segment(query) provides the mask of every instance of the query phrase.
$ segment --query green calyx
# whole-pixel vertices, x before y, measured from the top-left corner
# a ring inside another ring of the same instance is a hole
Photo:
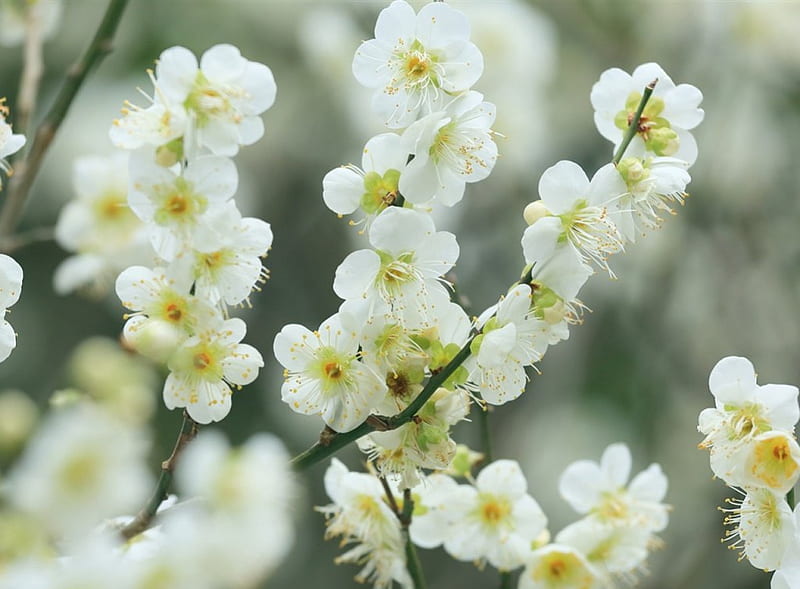
[[[629,189],[631,189],[641,182],[649,178],[650,174],[649,163],[649,159],[642,159],[635,157],[626,157],[617,164],[617,169]]]
[[[661,116],[665,106],[662,98],[653,96],[649,100],[642,112],[637,131],[644,142],[647,149],[659,156],[670,156],[675,154],[679,147],[679,139],[676,132],[672,130],[669,121]],[[641,92],[632,92],[626,101],[625,108],[617,113],[614,119],[615,126],[623,131],[627,131],[635,115],[636,110],[642,98]]]
[[[366,214],[377,214],[394,203],[399,194],[399,185],[400,171],[393,169],[389,169],[382,176],[378,173],[373,171],[367,173],[364,178],[364,192],[361,197],[360,202],[360,207]]]
[[[551,289],[542,283],[536,282],[532,282],[532,309],[535,316],[551,325],[555,325],[562,321],[566,314],[566,306],[563,299]]]
[[[159,146],[156,150],[155,162],[159,165],[165,167],[170,167],[184,160],[184,150],[183,137],[179,137],[163,145]]]

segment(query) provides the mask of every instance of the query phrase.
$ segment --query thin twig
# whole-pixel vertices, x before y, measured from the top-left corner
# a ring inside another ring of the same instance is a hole
[[[127,540],[145,531],[150,525],[155,516],[159,506],[167,498],[177,460],[188,443],[195,438],[198,432],[198,425],[189,416],[185,410],[181,430],[171,454],[161,465],[161,473],[153,493],[147,504],[135,517],[132,521],[120,530],[120,534]]]
[[[55,229],[51,226],[44,226],[40,227],[35,227],[30,229],[10,236],[0,242],[0,251],[10,254],[17,250],[36,243],[50,241],[54,239],[55,235]]]
[[[64,82],[52,106],[36,131],[27,157],[23,162],[17,163],[15,176],[10,183],[7,196],[0,213],[0,237],[6,237],[13,233],[21,215],[30,190],[50,146],[74,99],[86,79],[89,72],[104,56],[111,52],[113,38],[128,0],[111,0],[94,37],[82,57],[69,69]]]
[[[483,463],[486,464],[493,462],[492,452],[491,436],[489,418],[489,407],[477,404],[478,418],[480,429],[482,444],[482,453],[484,454]]]
[[[512,580],[510,572],[501,572],[500,575],[501,582],[500,589],[512,589]]]
[[[42,44],[43,44],[41,14],[34,4],[29,3],[25,6],[26,14],[26,32],[24,48],[24,61],[16,107],[16,113],[15,132],[25,134],[36,106],[39,85],[43,71]]]
[[[623,155],[633,138],[639,130],[639,125],[643,111],[653,92],[658,79],[655,79],[644,88],[641,99],[632,119],[624,136],[623,140],[614,156],[612,163],[616,165],[621,161]]]

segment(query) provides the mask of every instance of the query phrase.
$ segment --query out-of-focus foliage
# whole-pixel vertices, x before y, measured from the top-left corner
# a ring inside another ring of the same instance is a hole
[[[641,580],[641,587],[764,587],[767,577],[741,563],[718,542],[723,533],[718,511],[726,489],[709,477],[706,455],[697,450],[696,416],[710,401],[706,375],[719,358],[732,354],[751,357],[764,382],[800,383],[800,316],[799,168],[796,164],[800,120],[800,3],[784,2],[577,0],[458,0],[472,21],[473,39],[486,56],[486,70],[479,87],[497,103],[500,159],[489,180],[467,188],[463,206],[438,223],[458,235],[462,250],[456,270],[459,293],[469,298],[476,313],[493,302],[521,271],[522,207],[535,198],[539,174],[559,159],[572,159],[591,172],[611,159],[611,147],[594,129],[588,91],[604,69],[617,66],[628,71],[645,61],[658,61],[677,83],[688,82],[703,90],[706,119],[696,132],[701,155],[692,170],[691,196],[677,217],[611,262],[619,280],[597,277],[581,297],[592,310],[567,343],[550,352],[515,408],[493,410],[494,456],[519,460],[535,495],[558,530],[573,517],[557,495],[557,477],[566,465],[578,458],[599,459],[599,448],[625,440],[638,464],[661,463],[671,482],[667,499],[674,507],[663,550],[652,558],[651,575]],[[232,413],[220,426],[237,444],[257,431],[273,431],[297,452],[316,439],[321,424],[290,413],[279,400],[280,370],[268,357],[275,333],[287,322],[317,325],[340,304],[331,289],[334,269],[360,237],[321,203],[321,178],[333,167],[359,159],[364,140],[382,129],[368,117],[369,90],[359,87],[350,73],[351,57],[384,4],[378,1],[202,0],[130,0],[114,50],[81,91],[34,188],[20,231],[54,224],[60,208],[72,197],[69,180],[75,156],[110,152],[107,129],[133,86],[147,86],[145,71],[164,48],[182,44],[198,54],[216,43],[234,42],[248,58],[271,66],[279,89],[275,106],[265,115],[266,137],[239,155],[242,212],[270,221],[276,237],[267,263],[273,276],[246,312],[250,342],[263,352],[268,364],[258,382],[238,394]],[[103,362],[107,374],[90,374],[80,367],[89,351],[77,345],[92,336],[118,337],[124,312],[115,296],[57,297],[52,286],[53,269],[68,255],[51,242],[34,243],[14,253],[25,270],[24,294],[8,317],[19,334],[17,350],[0,368],[0,388],[25,390],[42,407],[56,390],[140,378],[138,387],[160,390],[140,368],[123,364],[115,348]],[[322,517],[309,506],[324,504],[321,464],[304,475],[307,504],[298,509],[296,550],[269,585],[351,587],[354,570],[331,564],[338,547],[322,541]],[[100,0],[67,0],[61,28],[47,44],[39,119],[105,7]],[[483,587],[497,579],[450,560],[439,550],[422,554],[431,587]],[[180,416],[155,402],[158,441],[152,463],[155,470],[179,428]],[[0,52],[0,91],[13,107],[20,72],[21,48]],[[477,427],[466,423],[457,434],[479,446]],[[341,456],[353,469],[364,457],[348,451]],[[102,355],[105,344],[95,342],[90,354]],[[131,405],[151,411],[140,399]]]

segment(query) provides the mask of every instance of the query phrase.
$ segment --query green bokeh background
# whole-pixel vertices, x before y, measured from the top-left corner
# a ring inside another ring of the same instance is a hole
[[[549,351],[523,398],[491,412],[495,457],[517,459],[528,477],[530,489],[548,515],[552,533],[577,518],[557,495],[557,479],[566,465],[579,458],[598,459],[607,444],[623,440],[633,449],[635,473],[653,462],[661,463],[671,482],[667,500],[674,508],[663,548],[652,555],[640,587],[755,589],[768,586],[769,577],[737,558],[718,541],[725,533],[716,506],[733,493],[711,477],[707,455],[697,449],[696,414],[713,402],[706,381],[712,366],[725,355],[746,355],[756,364],[761,382],[799,383],[800,220],[797,158],[800,137],[800,2],[754,2],[595,0],[546,0],[513,4],[526,15],[507,35],[486,36],[487,73],[478,88],[499,107],[500,152],[510,152],[487,181],[470,186],[457,211],[441,216],[438,227],[456,232],[462,251],[456,271],[460,291],[470,299],[475,314],[492,303],[520,275],[523,206],[536,197],[540,173],[560,159],[574,159],[590,173],[611,159],[611,147],[594,129],[588,91],[604,69],[616,66],[630,72],[643,61],[658,61],[677,83],[690,82],[703,90],[706,119],[695,133],[700,149],[686,205],[660,229],[612,260],[617,281],[598,273],[580,295],[591,310],[569,340]],[[246,341],[261,350],[267,363],[258,381],[235,395],[232,413],[218,426],[237,444],[256,431],[274,431],[295,454],[313,442],[322,426],[318,420],[295,415],[280,400],[281,372],[270,352],[274,335],[287,322],[315,327],[339,307],[331,286],[336,265],[366,240],[322,205],[320,180],[330,168],[359,159],[362,146],[381,127],[352,120],[369,95],[349,74],[349,58],[360,40],[369,38],[380,1],[132,0],[121,23],[115,49],[82,89],[35,186],[19,231],[53,225],[61,207],[71,198],[71,161],[77,155],[110,152],[107,129],[125,98],[143,104],[134,87],[150,88],[144,72],[164,48],[182,44],[198,54],[218,42],[234,43],[247,58],[270,65],[278,86],[277,103],[264,116],[266,136],[235,159],[240,172],[242,210],[270,221],[276,238],[266,263],[273,277],[242,314],[250,329]],[[0,368],[0,387],[25,390],[44,408],[53,391],[71,385],[67,362],[76,345],[91,336],[119,337],[123,311],[116,298],[57,297],[52,288],[53,269],[68,255],[52,242],[40,242],[13,253],[25,270],[24,295],[8,316],[19,335],[18,348]],[[351,587],[356,567],[333,565],[338,542],[322,542],[322,518],[311,506],[328,503],[322,488],[323,464],[297,477],[302,490],[296,504],[297,537],[289,558],[267,587]],[[39,118],[99,21],[106,3],[96,0],[66,0],[62,27],[46,47]],[[441,550],[422,551],[430,588],[497,587],[497,573],[450,560]],[[180,414],[167,412],[159,402],[154,421],[153,468],[167,455],[180,425]],[[0,51],[0,92],[13,108],[21,67],[21,48]],[[518,42],[534,51],[507,62],[489,57]],[[457,439],[478,447],[477,424],[463,423],[456,430]],[[503,17],[509,1],[461,2]],[[360,467],[363,456],[351,450],[340,455],[352,470]],[[501,97],[524,108],[503,113]]]

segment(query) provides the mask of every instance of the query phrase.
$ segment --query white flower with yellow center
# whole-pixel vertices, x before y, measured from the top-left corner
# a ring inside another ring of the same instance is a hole
[[[251,292],[267,279],[269,275],[262,262],[272,244],[273,234],[269,223],[257,218],[243,218],[233,202],[229,201],[225,206],[209,212],[201,221],[194,233],[194,248],[176,259],[173,264],[177,274],[187,273],[194,281],[195,295],[214,305],[227,306],[237,305],[247,300]]]
[[[443,231],[437,232],[431,217],[423,212],[397,207],[390,207],[381,213],[373,222],[369,231],[369,240],[375,250],[359,250],[350,254],[337,268],[333,288],[337,295],[345,300],[362,299],[369,305],[382,301],[388,306],[391,317],[405,325],[409,316],[414,324],[421,318],[432,324],[438,307],[446,305],[449,300],[449,294],[443,284],[442,276],[453,267],[459,254],[459,248],[454,234]]]
[[[535,550],[529,559],[526,567],[520,577],[518,589],[598,589],[603,586],[601,577],[581,552],[569,546],[561,544],[549,544]]]
[[[281,389],[282,399],[296,412],[308,415],[320,415],[326,424],[335,430],[341,432],[352,430],[365,420],[373,407],[382,401],[387,391],[386,385],[382,378],[359,359],[359,334],[342,326],[338,313],[324,321],[317,331],[313,332],[300,325],[292,324],[285,326],[275,337],[273,348],[276,359],[284,366],[285,381]]]
[[[390,128],[406,128],[419,117],[439,109],[445,100],[469,89],[479,78],[483,70],[483,58],[477,47],[469,41],[470,29],[467,19],[461,12],[444,3],[430,2],[417,15],[406,1],[395,0],[389,7],[381,11],[375,26],[375,38],[362,43],[356,52],[353,62],[353,72],[358,82],[367,87],[376,89],[373,98],[373,108]]]
[[[144,462],[147,452],[147,443],[139,427],[119,420],[99,407],[87,403],[52,414],[42,425],[7,478],[7,498],[13,506],[40,518],[55,536],[72,539],[78,538],[99,524],[103,518],[138,509],[148,497],[152,481]]]
[[[541,322],[531,311],[532,302],[530,285],[517,285],[500,302],[483,313],[477,322],[481,332],[471,343],[472,356],[466,363],[470,372],[469,380],[486,403],[500,405],[517,398],[523,393],[527,382],[525,367],[540,360],[548,345]]]
[[[384,133],[371,138],[366,144],[363,150],[361,168],[351,165],[338,167],[327,173],[323,180],[323,199],[327,207],[339,215],[349,215],[359,209],[370,219],[392,205],[399,196],[399,179],[408,159],[409,151],[405,141],[402,136],[392,133]]]
[[[341,462],[334,458],[325,475],[325,489],[333,503],[316,509],[326,515],[326,538],[342,536],[342,545],[353,543],[357,544],[336,559],[336,563],[349,562],[365,565],[356,578],[359,582],[372,581],[376,589],[391,589],[394,580],[405,588],[410,589],[414,587],[405,566],[406,558],[399,520],[389,507],[381,484],[376,477],[364,473],[350,472]]]
[[[676,85],[660,66],[654,63],[646,63],[637,67],[631,75],[617,68],[606,70],[591,90],[591,102],[595,111],[594,119],[599,132],[607,139],[613,142],[616,151],[627,132],[641,99],[644,88],[654,80],[658,81],[640,119],[636,135],[626,151],[627,155],[640,156],[650,155],[663,156],[673,156],[692,165],[697,158],[697,144],[689,131],[703,121],[704,111],[698,107],[704,96],[696,87],[686,84]]]
[[[546,527],[547,519],[536,501],[527,492],[527,482],[517,462],[509,460],[498,460],[485,467],[479,474],[473,487],[466,487],[470,491],[454,498],[449,507],[453,512],[453,521],[451,533],[444,543],[445,550],[456,559],[464,561],[487,561],[500,571],[510,571],[522,565],[530,555],[532,543]]]
[[[231,409],[231,385],[238,387],[251,383],[258,375],[259,370],[264,364],[260,353],[252,346],[240,343],[246,332],[246,325],[241,319],[233,318],[225,321],[217,328],[204,331],[185,340],[172,355],[168,363],[170,371],[164,386],[163,395],[166,406],[170,409],[185,407],[193,421],[204,424],[223,419]]]
[[[399,181],[400,191],[409,202],[423,204],[435,199],[446,206],[453,206],[462,199],[466,184],[483,180],[491,173],[498,156],[497,147],[493,140],[491,127],[495,119],[495,105],[483,101],[483,95],[478,92],[471,91],[449,102],[445,110],[435,112],[416,122],[404,132],[404,136],[414,157],[404,169]]]
[[[628,483],[631,467],[631,454],[626,444],[618,443],[606,447],[599,463],[588,460],[579,460],[569,465],[561,476],[559,482],[559,493],[577,512],[603,523],[618,526],[635,526],[655,532],[663,530],[667,526],[669,506],[662,503],[667,490],[667,480],[659,464],[653,464],[637,475]]]
[[[157,90],[164,95],[169,103],[182,105],[195,128],[197,143],[217,155],[233,156],[237,154],[240,145],[249,145],[260,139],[264,131],[263,123],[259,115],[273,105],[276,94],[276,87],[271,70],[265,65],[247,60],[236,47],[226,44],[221,44],[208,49],[201,58],[199,65],[193,53],[185,48],[178,46],[167,49],[159,57],[155,73]]]
[[[235,193],[238,182],[238,173],[232,161],[225,157],[209,156],[196,158],[179,174],[152,161],[145,152],[134,154],[131,164],[131,181],[128,201],[131,209],[146,224],[151,244],[158,255],[169,262],[182,250],[192,246],[194,232],[200,223],[202,215],[211,209],[225,204]]]
[[[774,570],[780,567],[784,555],[794,539],[797,530],[794,516],[792,510],[783,497],[768,489],[748,489],[743,499],[729,499],[728,503],[734,507],[723,509],[726,514],[724,523],[735,527],[726,533],[725,540],[730,542],[729,547],[740,550],[754,567],[765,570]]]
[[[619,213],[617,202],[625,189],[615,169],[602,168],[596,173],[591,182],[578,164],[563,160],[544,171],[539,182],[539,192],[541,199],[528,206],[526,217],[530,225],[523,235],[523,247],[526,251],[526,260],[530,252],[542,261],[562,247],[572,247],[585,262],[591,261],[614,276],[608,266],[607,257],[623,249],[623,238],[612,218]]]
[[[75,199],[67,203],[61,211],[55,227],[55,239],[62,248],[76,254],[61,262],[54,275],[54,285],[57,292],[65,294],[81,287],[88,287],[97,292],[104,292],[117,274],[126,267],[149,262],[153,256],[142,221],[134,214],[128,205],[128,154],[120,152],[109,156],[86,156],[76,159],[73,165],[73,184]]]
[[[630,215],[618,214],[613,218],[620,231],[628,241],[635,242],[638,233],[646,229],[657,229],[663,222],[662,214],[675,214],[673,208],[677,203],[682,205],[686,196],[685,189],[691,179],[687,169],[689,164],[676,158],[662,157],[653,157],[641,158],[632,156],[623,158],[616,167],[624,186],[622,195],[617,204],[622,211],[630,211]]]
[[[191,282],[162,268],[151,269],[140,266],[133,266],[123,271],[116,280],[116,291],[124,307],[134,312],[125,316],[128,318],[124,328],[125,339],[139,350],[137,343],[153,329],[158,329],[163,342],[172,342],[173,349],[188,337],[199,331],[218,324],[223,320],[218,312],[205,301],[190,294]],[[147,355],[148,347],[144,346],[141,352]],[[169,356],[172,350],[164,355]]]
[[[763,477],[771,478],[780,475],[775,480],[779,488],[792,485],[798,474],[796,442],[792,439],[794,427],[800,417],[797,387],[786,385],[757,385],[754,367],[750,361],[741,357],[726,357],[719,361],[710,374],[709,386],[717,407],[704,409],[700,414],[698,430],[706,436],[700,447],[709,449],[711,466],[715,474],[731,486],[764,486]],[[773,430],[788,436],[766,435]],[[751,469],[755,463],[759,465],[756,473]],[[750,467],[744,468],[747,460]]]
[[[21,266],[12,258],[5,254],[0,254],[0,362],[5,361],[16,346],[16,334],[11,326],[4,318],[8,308],[16,303],[19,299],[22,287],[23,273]]]

